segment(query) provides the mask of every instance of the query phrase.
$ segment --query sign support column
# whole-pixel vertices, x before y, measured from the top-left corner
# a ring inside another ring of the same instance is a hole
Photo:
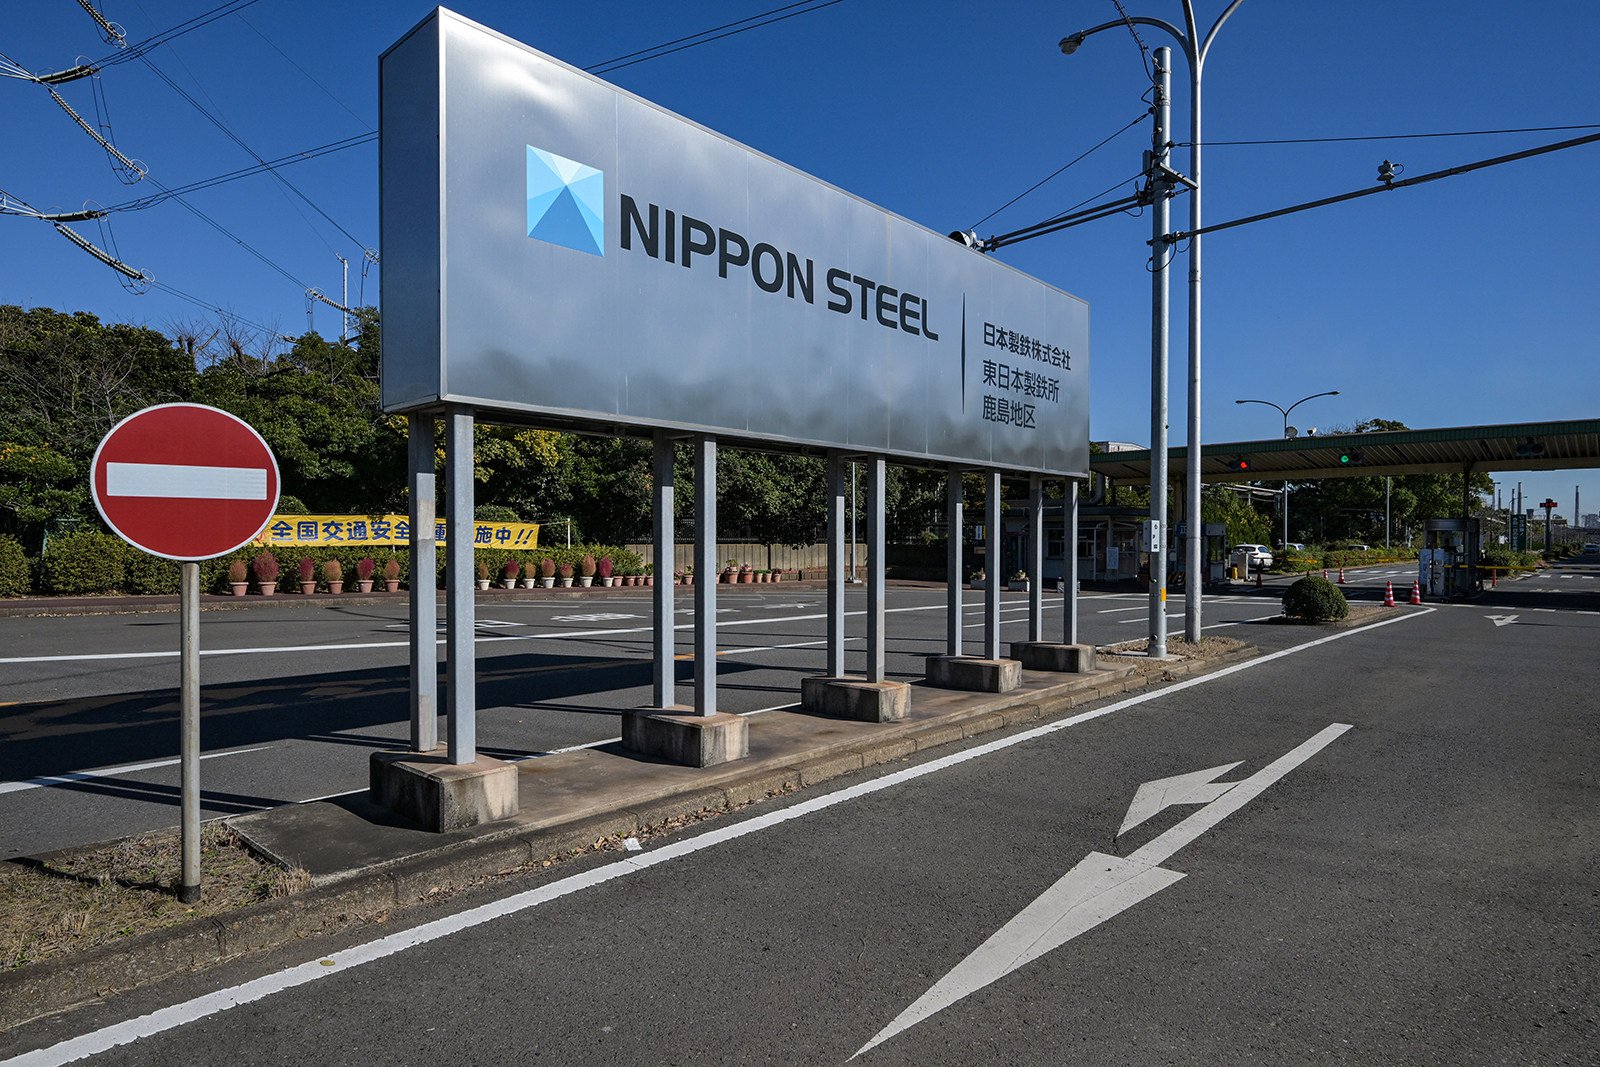
[[[837,678],[845,675],[845,620],[844,589],[846,504],[845,487],[845,461],[839,453],[831,452],[827,459],[827,525],[828,529],[827,620],[827,676]]]
[[[655,576],[653,592],[654,707],[666,708],[676,704],[674,553],[674,440],[659,430],[653,438],[653,552]]]
[[[880,454],[868,457],[868,558],[869,570],[867,582],[867,681],[882,683],[885,679],[886,482],[886,458]]]
[[[414,413],[408,417],[409,516],[411,525],[409,598],[411,750],[415,752],[430,752],[438,747],[438,676],[436,562],[436,489],[434,472],[436,440],[432,413]]]
[[[696,574],[694,647],[695,653],[695,714],[710,717],[717,712],[716,679],[717,541],[717,440],[709,435],[696,440],[695,473],[696,519],[695,566]]]
[[[470,409],[452,408],[446,416],[448,480],[446,499],[447,510],[446,585],[448,608],[447,622],[448,692],[448,761],[456,765],[472,764],[476,761],[475,734],[475,570],[474,566],[473,465],[474,415]]]
[[[1001,503],[1002,481],[999,471],[991,471],[985,474],[986,490],[986,572],[987,583],[984,624],[984,659],[997,660],[1001,657],[1000,630],[1000,591],[1003,583],[1002,568]]]
[[[1079,518],[1079,483],[1074,479],[1067,482],[1067,499],[1065,503],[1065,572],[1063,613],[1064,617],[1063,642],[1069,644],[1078,644],[1078,540]]]
[[[959,656],[963,654],[963,568],[964,487],[962,471],[958,468],[951,468],[947,475],[947,656]]]
[[[197,562],[183,562],[181,566],[181,737],[180,741],[181,783],[181,879],[178,896],[181,903],[195,903],[201,899],[199,781],[200,734],[199,601],[199,566]]]
[[[1042,478],[1036,474],[1030,476],[1030,490],[1028,524],[1029,564],[1030,578],[1028,594],[1029,620],[1027,641],[1042,642],[1043,636],[1044,498]]]

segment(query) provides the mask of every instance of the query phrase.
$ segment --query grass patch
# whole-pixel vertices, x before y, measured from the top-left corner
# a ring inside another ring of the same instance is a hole
[[[311,885],[307,871],[288,871],[252,853],[233,830],[218,822],[202,828],[201,852],[202,900],[192,906],[179,903],[176,892],[182,864],[177,830],[152,833],[96,847],[54,854],[46,859],[17,858],[0,865],[0,970],[11,970],[98,945],[230,911],[257,902],[291,895]]]

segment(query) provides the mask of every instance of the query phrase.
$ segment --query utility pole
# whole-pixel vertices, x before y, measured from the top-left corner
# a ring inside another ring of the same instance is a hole
[[[1170,219],[1171,180],[1168,176],[1171,72],[1169,47],[1159,47],[1154,51],[1155,85],[1153,139],[1147,174],[1152,220],[1152,356],[1149,572],[1149,658],[1165,659],[1167,631],[1166,616],[1167,570],[1166,566],[1168,467],[1168,377],[1170,293],[1168,267],[1176,248],[1166,242]]]

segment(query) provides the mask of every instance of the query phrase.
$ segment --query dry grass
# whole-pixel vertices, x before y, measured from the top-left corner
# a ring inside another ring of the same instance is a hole
[[[1246,642],[1231,637],[1203,636],[1198,644],[1193,644],[1180,637],[1169,637],[1167,641],[1167,654],[1186,660],[1208,660],[1232,653],[1246,646]],[[1149,659],[1144,656],[1117,655],[1118,651],[1143,652],[1149,643],[1147,639],[1117,644],[1113,650],[1097,653],[1097,661],[1108,666],[1132,666],[1139,675],[1157,674],[1166,671],[1171,663]]]
[[[175,925],[197,917],[215,916],[255,902],[288,896],[310,886],[310,876],[303,870],[287,871],[252,854],[233,830],[219,823],[203,827],[201,847],[202,900],[194,905],[182,905],[175,896],[181,863],[177,831],[148,834],[98,847],[57,854],[48,860],[20,859],[0,865],[0,970],[13,969],[100,944]]]

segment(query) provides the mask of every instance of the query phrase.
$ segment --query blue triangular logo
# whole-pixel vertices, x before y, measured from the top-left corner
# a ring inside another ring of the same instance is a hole
[[[529,237],[590,254],[603,256],[605,243],[604,224],[604,176],[602,171],[527,145],[527,232]]]

